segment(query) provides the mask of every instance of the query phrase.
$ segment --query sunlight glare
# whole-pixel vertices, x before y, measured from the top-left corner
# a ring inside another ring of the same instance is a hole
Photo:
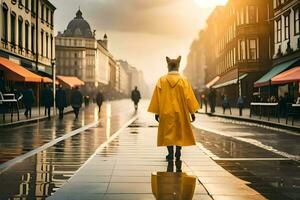
[[[218,5],[225,5],[227,2],[227,0],[209,0],[211,1],[203,0],[194,0],[199,6],[204,7],[214,7]]]

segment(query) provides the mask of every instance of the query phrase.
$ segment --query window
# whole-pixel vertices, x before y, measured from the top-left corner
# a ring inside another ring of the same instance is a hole
[[[53,26],[54,20],[53,11],[51,11],[50,14],[50,21],[51,19],[50,24],[52,26]]]
[[[257,21],[257,13],[258,15],[257,10],[258,9],[254,6],[249,6],[248,13],[249,13],[248,16],[249,17],[248,21],[250,24],[258,22]]]
[[[46,35],[46,57],[49,58],[49,36],[47,32]]]
[[[245,40],[240,40],[240,47],[239,45],[240,51],[240,60],[246,60],[246,44]]]
[[[31,0],[31,12],[34,13],[35,13],[35,0]]]
[[[29,0],[25,0],[25,7],[28,11],[29,7]]]
[[[34,55],[35,53],[35,28],[33,24],[31,27],[31,50]]]
[[[295,26],[294,24],[295,30],[295,35],[298,34],[300,34],[300,7],[299,7],[295,9],[294,12],[294,16]]]
[[[257,40],[255,39],[249,39],[249,60],[257,60],[258,56],[257,47]]]
[[[47,6],[46,11],[46,22],[49,23],[49,8]]]
[[[15,35],[16,31],[16,26],[15,28],[16,24],[16,15],[13,11],[11,14],[11,44],[14,45],[15,45],[16,40],[15,36],[16,37]]]
[[[244,9],[242,8],[240,12],[240,20],[239,20],[241,25],[245,23],[244,16]]]
[[[52,60],[53,58],[53,38],[54,40],[52,33],[50,37],[51,39],[50,44],[51,58]]]
[[[6,4],[4,3],[3,2],[2,13],[3,17],[2,18],[3,21],[1,22],[3,23],[2,26],[3,31],[2,40],[5,42],[9,41],[8,40],[8,8]]]
[[[74,57],[77,58],[78,57],[76,52],[75,54],[74,52]]]
[[[44,20],[44,4],[42,4],[41,7],[41,19],[43,23]]]
[[[284,23],[284,28],[285,34],[284,32],[285,36],[285,40],[291,39],[290,38],[290,27],[289,29],[290,25],[290,15],[286,15],[284,18],[285,24]]]
[[[42,29],[41,34],[41,56],[44,56],[44,32]]]
[[[277,32],[276,30],[277,36],[277,43],[280,43],[282,40],[282,25],[281,21],[282,23],[281,19],[280,19],[276,21],[276,28]]]
[[[19,6],[22,6],[23,8],[23,0],[19,0]]]
[[[29,23],[27,20],[25,23],[25,49],[28,50],[29,48]]]
[[[23,18],[19,16],[18,21],[18,44],[20,48],[23,48]]]

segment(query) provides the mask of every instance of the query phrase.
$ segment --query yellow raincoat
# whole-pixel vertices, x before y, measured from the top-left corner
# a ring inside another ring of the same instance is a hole
[[[150,112],[159,115],[159,122],[157,142],[157,146],[188,146],[195,145],[195,139],[192,131],[190,114],[195,112],[199,109],[199,105],[196,99],[191,86],[187,79],[183,77],[177,72],[170,72],[165,76],[161,77],[157,83],[148,110]]]

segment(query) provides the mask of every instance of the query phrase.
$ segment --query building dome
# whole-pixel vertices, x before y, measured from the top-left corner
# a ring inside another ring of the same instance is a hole
[[[69,23],[66,30],[64,31],[63,36],[66,37],[79,37],[90,38],[94,38],[94,37],[89,24],[82,16],[82,14],[81,10],[78,10],[76,14],[76,17],[72,20]]]

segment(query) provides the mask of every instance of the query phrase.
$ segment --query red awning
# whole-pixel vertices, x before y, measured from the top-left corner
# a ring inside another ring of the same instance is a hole
[[[59,81],[64,83],[70,86],[71,87],[77,86],[81,86],[84,85],[84,82],[76,77],[70,76],[57,76],[57,78]]]
[[[297,82],[300,81],[300,66],[297,66],[278,75],[271,79],[271,84],[275,84],[273,85],[280,84],[284,84],[293,82]]]
[[[220,78],[220,76],[218,76],[216,77],[205,85],[207,86],[205,87],[209,88],[213,86]]]
[[[35,74],[21,66],[5,58],[1,57],[0,58],[0,69],[4,71],[4,75],[7,81],[8,80],[22,82],[42,82],[42,79],[44,79],[40,76]]]

